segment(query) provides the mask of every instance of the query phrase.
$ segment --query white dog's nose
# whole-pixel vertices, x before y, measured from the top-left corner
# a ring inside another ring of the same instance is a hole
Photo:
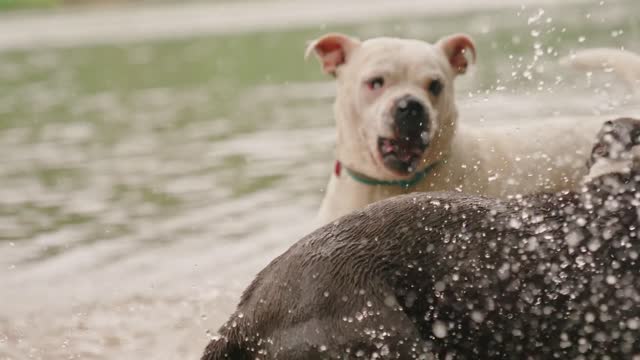
[[[426,129],[428,116],[424,106],[421,101],[410,96],[405,96],[397,101],[393,115],[398,134],[402,138],[406,138],[413,139],[421,136],[421,135]]]

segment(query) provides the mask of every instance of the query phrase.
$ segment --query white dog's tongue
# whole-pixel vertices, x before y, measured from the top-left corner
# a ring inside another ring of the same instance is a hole
[[[401,161],[406,162],[410,162],[413,158],[413,154],[410,152],[402,152],[398,154],[398,157]]]

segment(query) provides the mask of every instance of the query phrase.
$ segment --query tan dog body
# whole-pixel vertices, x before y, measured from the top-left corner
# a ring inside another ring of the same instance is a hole
[[[415,186],[408,188],[397,186],[374,186],[364,184],[353,179],[343,171],[340,175],[332,174],[319,213],[319,222],[325,223],[374,202],[393,196],[415,191],[458,191],[469,194],[476,194],[499,197],[545,190],[554,191],[576,187],[586,172],[584,164],[589,154],[592,139],[602,125],[602,119],[596,117],[579,119],[574,118],[547,120],[518,127],[514,126],[498,126],[487,128],[480,128],[460,126],[455,133],[446,161],[437,166],[420,182]],[[576,131],[576,123],[580,124],[580,131]],[[553,126],[554,132],[549,131],[549,125]]]

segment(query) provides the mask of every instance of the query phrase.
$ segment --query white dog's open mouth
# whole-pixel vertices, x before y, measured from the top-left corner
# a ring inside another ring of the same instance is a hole
[[[415,171],[419,165],[425,151],[427,144],[422,138],[416,139],[395,139],[378,137],[378,150],[383,163],[386,168],[399,175],[407,175]]]

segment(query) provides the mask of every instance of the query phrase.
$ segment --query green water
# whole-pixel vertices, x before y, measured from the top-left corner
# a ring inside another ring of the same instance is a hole
[[[0,269],[0,280],[13,304],[27,307],[30,315],[0,314],[0,359],[19,358],[33,349],[61,359],[88,344],[87,334],[72,332],[69,346],[61,350],[55,332],[69,330],[68,309],[52,310],[37,300],[56,286],[64,290],[64,304],[89,304],[109,294],[138,299],[151,282],[181,301],[189,296],[178,284],[188,286],[198,279],[234,278],[239,270],[244,280],[300,234],[292,229],[313,218],[332,167],[334,138],[331,105],[332,88],[314,60],[302,60],[306,41],[332,30],[367,38],[382,35],[404,36],[432,41],[452,32],[466,32],[475,38],[479,61],[471,76],[462,77],[457,88],[461,102],[486,102],[497,121],[511,121],[514,113],[548,114],[570,102],[582,106],[581,95],[571,96],[571,88],[586,81],[582,74],[569,74],[555,65],[557,58],[577,49],[597,46],[622,47],[640,51],[640,2],[630,0],[548,8],[536,19],[538,7],[427,18],[402,18],[378,23],[327,28],[316,26],[300,30],[197,37],[116,45],[0,52]],[[128,316],[105,301],[104,317],[122,321],[121,331],[153,333],[154,324],[137,318],[136,327],[127,325]],[[83,358],[114,358],[131,355],[131,348],[115,346],[106,351],[96,344]],[[113,329],[94,319],[96,342]],[[188,321],[189,317],[178,310],[168,321]],[[105,291],[98,284],[120,284]],[[189,348],[178,353],[190,354],[201,350]],[[560,88],[565,98],[552,96]],[[185,312],[199,317],[197,309]],[[153,292],[154,301],[165,299]],[[516,106],[504,99],[518,99]],[[55,342],[57,351],[47,350]],[[584,108],[595,106],[585,101]]]

